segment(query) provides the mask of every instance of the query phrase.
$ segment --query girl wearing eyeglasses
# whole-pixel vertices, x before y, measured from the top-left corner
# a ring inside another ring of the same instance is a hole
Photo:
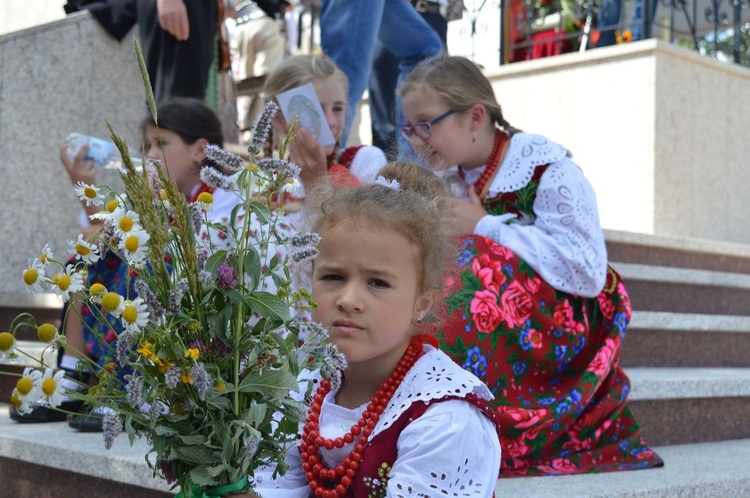
[[[622,339],[631,316],[630,301],[620,276],[609,266],[594,191],[566,148],[539,135],[520,132],[506,122],[489,81],[474,63],[462,57],[439,56],[419,64],[401,86],[402,104],[407,123],[400,131],[435,170],[441,170],[453,196],[449,222],[463,240],[456,260],[461,275],[447,284],[449,320],[441,329],[442,347],[454,360],[481,378],[496,395],[494,407],[500,420],[502,452],[501,476],[581,473],[645,468],[663,465],[640,437],[639,428],[626,404],[630,381],[618,366]]]

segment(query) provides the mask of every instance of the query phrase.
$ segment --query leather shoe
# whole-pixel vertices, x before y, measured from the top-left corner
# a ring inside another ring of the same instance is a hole
[[[67,417],[67,421],[69,426],[81,432],[102,432],[103,430],[102,420],[103,414],[98,413],[94,410],[76,414],[69,414]]]
[[[37,423],[58,422],[65,421],[68,414],[65,412],[73,412],[77,413],[81,411],[83,407],[83,400],[71,399],[62,402],[57,408],[52,408],[48,406],[39,405],[33,406],[30,413],[22,414],[17,410],[15,406],[11,405],[9,410],[10,418],[20,423]]]

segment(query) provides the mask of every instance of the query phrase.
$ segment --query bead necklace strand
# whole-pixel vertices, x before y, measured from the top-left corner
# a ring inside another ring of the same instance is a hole
[[[504,145],[508,138],[505,132],[497,129],[492,151],[488,159],[484,170],[474,185],[475,191],[480,198],[486,184],[495,173],[499,167],[501,154]],[[463,170],[461,170],[461,175],[463,179]]]
[[[322,381],[313,398],[303,430],[300,452],[307,481],[314,496],[325,498],[334,498],[345,495],[351,484],[362,459],[364,451],[370,436],[385,408],[407,373],[423,354],[423,342],[415,338],[411,342],[394,371],[387,380],[383,382],[357,423],[352,426],[349,432],[340,437],[333,439],[323,438],[319,432],[319,419],[323,400],[330,391],[330,382]],[[334,468],[328,468],[323,465],[320,455],[320,448],[324,447],[329,450],[342,447],[346,444],[351,443],[358,437],[357,443],[347,458]],[[329,481],[330,485],[326,486],[322,481]]]

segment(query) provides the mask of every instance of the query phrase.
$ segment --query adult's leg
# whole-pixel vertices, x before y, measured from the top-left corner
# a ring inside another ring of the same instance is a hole
[[[386,0],[323,0],[321,5],[320,22],[321,44],[323,51],[339,66],[349,79],[348,106],[344,132],[341,141],[341,146],[345,147],[351,126],[370,75],[375,44],[381,25]],[[398,0],[407,8],[413,11],[412,7],[403,0]]]
[[[618,25],[620,21],[621,11],[621,0],[603,0],[600,7],[597,24],[597,28],[599,32],[599,37],[596,46],[599,47],[614,45],[616,42],[615,30],[619,29]]]
[[[215,2],[202,0],[184,0],[188,16],[190,28],[189,38],[184,41],[179,41],[159,26],[156,0],[137,0],[137,16],[144,56],[154,92],[155,99],[159,101],[171,96],[183,96],[204,99],[208,81],[210,67],[213,60],[216,7]]]
[[[642,39],[645,35],[645,24],[653,25],[657,8],[658,8],[659,0],[635,0],[633,13],[631,21],[632,42]],[[650,8],[650,19],[644,19],[644,14],[647,3]]]
[[[397,88],[419,62],[442,52],[443,44],[435,30],[429,25],[411,5],[402,0],[385,0],[381,26],[378,39],[384,46],[400,60]],[[399,159],[413,159],[413,151],[407,141],[397,133],[397,139],[399,150]],[[396,124],[397,128],[405,124],[400,95],[396,92]]]

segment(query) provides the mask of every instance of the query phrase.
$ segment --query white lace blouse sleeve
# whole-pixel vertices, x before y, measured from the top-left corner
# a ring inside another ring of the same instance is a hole
[[[390,498],[418,496],[454,496],[459,489],[462,496],[483,497],[490,498],[494,493],[500,467],[501,452],[500,445],[494,425],[480,410],[465,401],[450,400],[437,403],[428,408],[425,413],[406,427],[398,438],[397,447],[398,456],[389,474],[386,496]]]
[[[263,467],[255,472],[253,488],[255,492],[264,498],[307,498],[310,489],[306,480],[298,447],[297,445],[293,445],[288,451],[285,457],[285,461],[289,466],[289,470],[282,476],[273,479],[273,469],[269,467]]]
[[[547,283],[558,290],[586,297],[594,297],[602,290],[606,280],[607,256],[603,233],[600,225],[595,193],[579,167],[566,157],[550,165],[541,178],[534,204],[534,219],[520,220],[487,215],[476,226],[475,233],[489,238],[507,247],[536,270]]]
[[[377,173],[387,162],[386,156],[380,148],[373,146],[365,146],[358,150],[351,164],[350,169],[351,173],[364,184],[373,183]]]

